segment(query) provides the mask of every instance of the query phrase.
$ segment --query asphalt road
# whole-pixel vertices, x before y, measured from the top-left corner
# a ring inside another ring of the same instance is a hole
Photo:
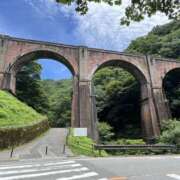
[[[112,177],[119,177],[120,180],[126,180],[124,179],[133,180],[180,180],[180,156],[148,156],[144,157],[128,157],[124,158],[120,157],[104,158],[62,158],[25,160],[15,161],[0,162],[0,180],[18,180],[22,179],[33,180],[71,180],[75,179],[94,180],[103,180],[112,179]]]

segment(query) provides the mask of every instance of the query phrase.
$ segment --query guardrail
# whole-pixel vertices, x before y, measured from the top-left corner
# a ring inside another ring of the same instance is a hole
[[[175,145],[108,145],[96,144],[95,146],[94,144],[94,149],[99,150],[99,154],[101,154],[101,150],[164,150],[173,152],[177,152],[178,151],[178,147]]]

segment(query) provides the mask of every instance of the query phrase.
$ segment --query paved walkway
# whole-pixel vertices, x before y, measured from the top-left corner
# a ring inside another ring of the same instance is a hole
[[[63,128],[51,128],[51,129],[41,136],[37,138],[29,143],[25,144],[14,149],[13,154],[13,159],[25,159],[44,158],[48,158],[64,156],[71,156],[72,154],[68,148],[67,147],[66,145],[64,148],[64,146],[66,142],[67,129]],[[7,159],[10,159],[11,149],[8,150],[0,151],[0,161]],[[47,154],[46,152],[47,150]]]

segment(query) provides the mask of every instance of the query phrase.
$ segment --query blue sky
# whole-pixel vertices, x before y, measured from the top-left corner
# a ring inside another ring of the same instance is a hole
[[[124,8],[129,0],[125,0],[121,7],[116,6],[112,7],[102,3],[103,4],[89,3],[89,12],[85,16],[81,16],[74,11],[74,5],[69,6],[63,5],[59,5],[52,0],[0,0],[0,34],[5,34],[17,37],[63,43],[65,44],[80,45],[85,45],[91,47],[122,51],[127,47],[130,42],[140,36],[145,35],[156,25],[168,22],[167,18],[163,15],[158,13],[158,14],[139,23],[132,23],[129,27],[121,26],[120,25],[119,21],[123,14]],[[55,61],[40,60],[41,65],[43,66],[42,77],[44,79],[62,79],[71,77],[71,74],[65,66]]]

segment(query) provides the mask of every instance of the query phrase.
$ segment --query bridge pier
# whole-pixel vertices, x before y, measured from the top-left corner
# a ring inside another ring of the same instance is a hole
[[[158,122],[158,118],[155,105],[153,99],[153,97],[150,85],[146,83],[146,84],[141,85],[141,116],[142,128],[144,139],[148,142],[150,142],[154,140],[159,136],[160,132],[160,127]]]
[[[15,94],[16,86],[16,79],[14,75],[12,73],[8,72],[3,72],[2,74],[1,72],[0,79],[0,89],[6,90],[11,92]]]
[[[87,130],[88,136],[95,140],[98,140],[97,122],[97,117],[96,109],[95,98],[92,92],[92,88],[91,81],[80,81],[79,84],[79,123],[80,121],[79,127],[83,127],[87,128]]]
[[[76,74],[73,78],[73,91],[72,102],[71,109],[72,107],[71,114],[71,126],[74,127],[80,127],[79,114],[79,82],[78,77]]]
[[[163,89],[161,87],[157,88],[158,87],[154,88],[153,87],[154,99],[157,111],[158,118],[159,120],[160,125],[162,121],[171,118],[171,114],[168,101],[164,92],[163,93]]]
[[[170,118],[171,116],[170,110],[169,108],[168,101],[163,93],[162,88],[151,88],[148,84],[141,87],[142,89],[141,106],[141,110],[142,128],[144,137],[148,143],[156,139],[160,134],[161,125],[163,120],[166,120]],[[148,91],[148,93],[145,92]]]

